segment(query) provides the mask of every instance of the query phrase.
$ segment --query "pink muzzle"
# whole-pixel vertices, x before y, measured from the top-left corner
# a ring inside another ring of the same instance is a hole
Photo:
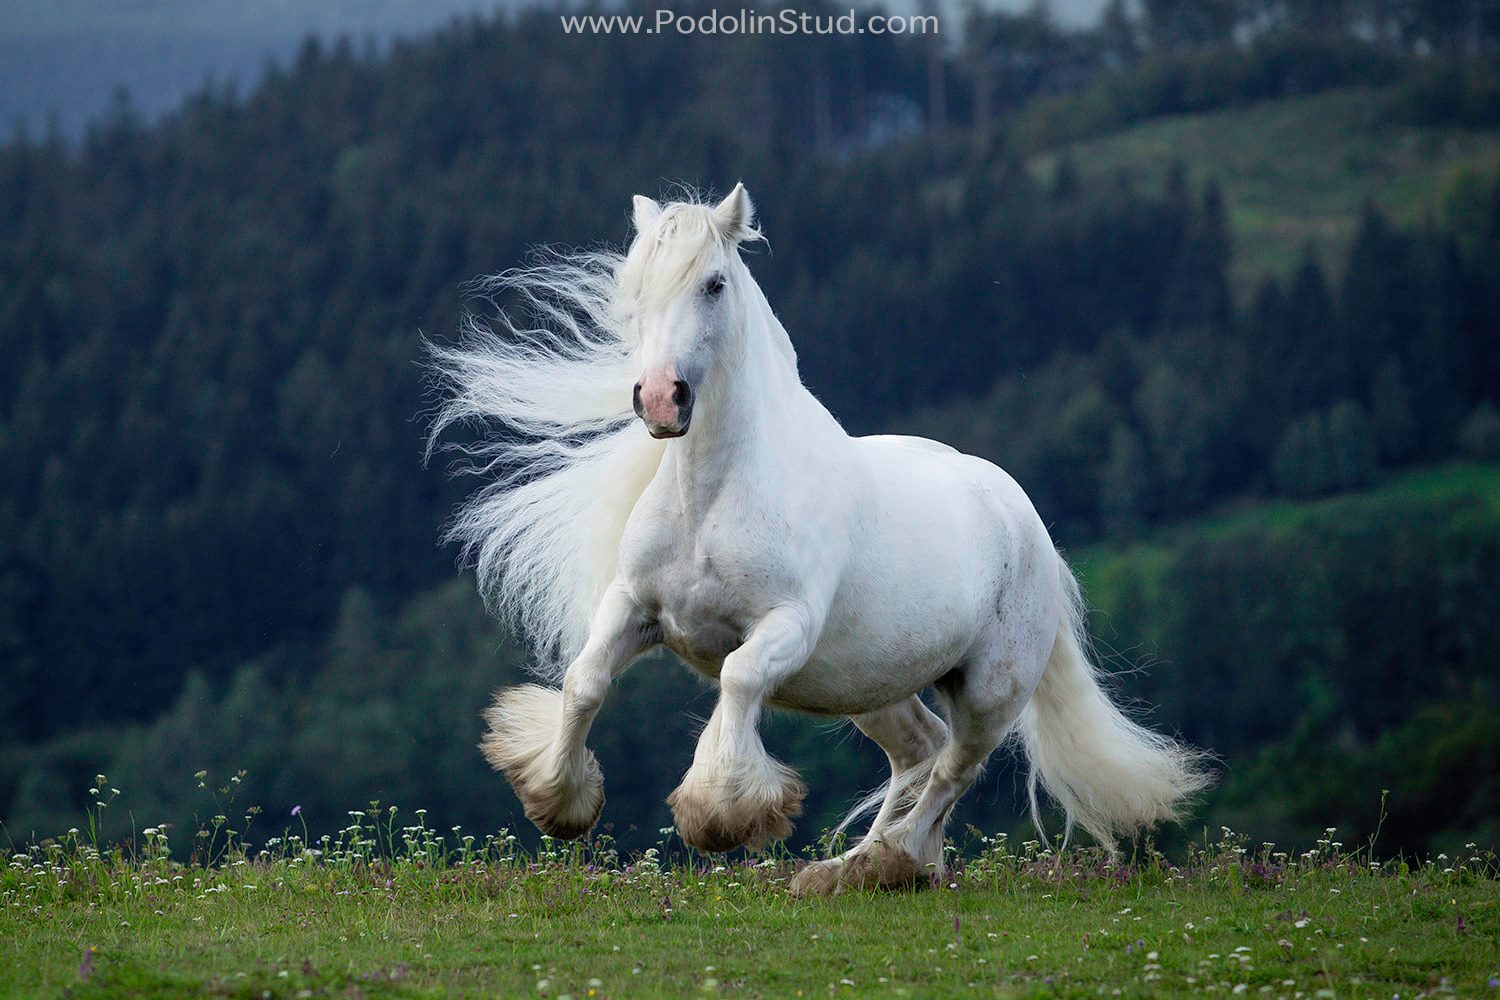
[[[635,385],[633,395],[633,411],[640,417],[653,437],[664,438],[681,436],[688,428],[691,418],[693,395],[690,385],[680,378],[674,368],[648,373]]]

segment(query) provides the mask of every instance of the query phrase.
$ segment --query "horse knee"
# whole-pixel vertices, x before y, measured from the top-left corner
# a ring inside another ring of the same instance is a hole
[[[743,669],[727,669],[727,665],[718,678],[721,700],[742,709],[760,705],[766,694],[765,679],[755,672]]]
[[[592,718],[602,705],[611,682],[609,674],[592,671],[576,671],[571,671],[565,676],[563,684],[563,699],[566,712],[571,716]]]

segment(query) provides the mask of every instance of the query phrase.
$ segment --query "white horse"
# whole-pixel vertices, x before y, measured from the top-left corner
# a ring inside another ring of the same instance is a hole
[[[806,789],[793,770],[769,756],[757,731],[763,705],[846,717],[887,752],[893,777],[866,807],[879,808],[867,835],[844,855],[804,867],[793,891],[826,894],[850,886],[905,885],[942,870],[944,821],[994,750],[1016,730],[1030,760],[1032,812],[1038,780],[1069,816],[1112,851],[1118,836],[1178,815],[1185,800],[1208,783],[1201,755],[1128,720],[1101,689],[1087,656],[1080,590],[1025,493],[1005,471],[934,441],[900,436],[853,438],[800,382],[793,344],[739,255],[739,244],[759,238],[747,193],[739,185],[718,205],[634,198],[634,239],[627,253],[552,254],[535,266],[491,279],[490,289],[520,293],[537,328],[506,327],[499,335],[472,321],[459,347],[429,347],[445,396],[432,436],[454,421],[500,423],[503,431],[466,450],[480,460],[469,469],[500,474],[458,514],[447,535],[464,543],[488,599],[530,634],[553,686],[502,689],[487,714],[486,757],[508,777],[532,822],[551,835],[574,839],[592,828],[603,806],[602,775],[584,741],[613,678],[644,652],[664,645],[719,686],[719,700],[698,742],[693,762],[669,800],[681,838],[704,851],[763,845],[788,835]],[[930,685],[945,718],[932,713],[918,694]]]

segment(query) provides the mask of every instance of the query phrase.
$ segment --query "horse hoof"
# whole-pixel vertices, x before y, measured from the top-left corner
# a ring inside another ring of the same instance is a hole
[[[553,742],[564,709],[562,692],[534,684],[500,690],[486,715],[489,725],[480,746],[490,764],[504,774],[523,805],[526,817],[546,834],[562,839],[576,839],[590,830],[602,811],[604,801],[602,773],[592,751],[580,762],[559,761]]]
[[[838,891],[849,889],[913,889],[922,887],[928,880],[922,877],[926,874],[913,857],[903,849],[888,846],[882,843],[876,843],[852,853],[847,857],[839,881]]]
[[[838,887],[840,862],[811,862],[798,871],[791,882],[790,891],[794,898],[829,897],[833,895]]]
[[[769,801],[746,796],[728,800],[722,795],[705,795],[702,790],[706,785],[686,779],[668,798],[678,833],[687,844],[704,852],[723,852],[744,845],[757,852],[773,841],[786,839],[793,830],[792,819],[800,814],[807,787],[788,769],[784,769]]]
[[[512,787],[521,801],[526,815],[544,834],[563,840],[574,840],[588,833],[599,819],[604,803],[602,771],[591,751],[585,765],[585,782],[581,789],[570,789],[566,795],[558,787],[536,788],[512,779]]]

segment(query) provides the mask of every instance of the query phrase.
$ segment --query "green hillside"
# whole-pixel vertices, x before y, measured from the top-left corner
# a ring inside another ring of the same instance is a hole
[[[1497,836],[1500,811],[1500,719],[1492,703],[1500,676],[1493,651],[1500,640],[1500,590],[1492,567],[1500,556],[1500,464],[1452,464],[1412,470],[1366,492],[1303,502],[1267,502],[1178,524],[1134,545],[1088,547],[1072,554],[1095,612],[1093,627],[1101,651],[1116,669],[1144,666],[1146,671],[1121,680],[1126,691],[1160,707],[1157,718],[1217,752],[1225,762],[1225,782],[1204,807],[1205,820],[1256,830],[1256,837],[1306,839],[1328,824],[1365,836],[1380,828],[1398,845],[1413,846],[1416,828],[1442,829],[1427,846],[1448,848]]]
[[[319,829],[289,828],[285,842],[256,853],[219,837],[221,864],[182,866],[160,856],[166,837],[153,827],[135,858],[98,854],[84,837],[13,855],[0,871],[0,952],[8,996],[135,1000],[140,997],[325,998],[780,998],[1153,998],[1201,995],[1293,998],[1493,995],[1499,963],[1496,857],[1470,849],[1422,863],[1371,864],[1362,844],[1343,845],[1326,836],[1304,854],[1226,832],[1178,866],[1148,855],[1116,867],[1085,851],[1059,856],[998,837],[970,845],[969,859],[928,892],[844,893],[833,900],[791,898],[794,857],[715,865],[677,852],[666,839],[644,856],[620,855],[606,838],[562,851],[520,852],[503,837],[453,839],[426,818],[392,807],[377,814],[358,811],[318,857],[301,849]]]
[[[1473,514],[1500,523],[1500,465],[1485,463],[1450,463],[1411,470],[1393,477],[1372,490],[1307,501],[1262,500],[1166,527],[1149,539],[1130,544],[1100,544],[1083,547],[1071,555],[1075,567],[1088,585],[1091,603],[1105,608],[1119,598],[1114,588],[1120,574],[1158,564],[1167,552],[1199,544],[1263,533],[1288,539],[1300,532],[1315,531],[1322,523],[1347,521],[1373,509],[1401,508],[1414,519],[1456,502],[1473,503]]]
[[[1406,124],[1393,111],[1396,88],[1344,90],[1209,113],[1160,118],[1099,139],[1080,142],[1032,159],[1036,175],[1049,180],[1065,156],[1086,185],[1125,172],[1149,187],[1161,184],[1175,163],[1182,163],[1191,186],[1215,179],[1222,188],[1236,251],[1229,273],[1242,297],[1268,275],[1288,276],[1309,243],[1316,247],[1321,263],[1337,276],[1367,200],[1401,224],[1418,224],[1430,218],[1447,225],[1461,223],[1463,177],[1477,173],[1492,173],[1500,163],[1500,129],[1464,129]]]

